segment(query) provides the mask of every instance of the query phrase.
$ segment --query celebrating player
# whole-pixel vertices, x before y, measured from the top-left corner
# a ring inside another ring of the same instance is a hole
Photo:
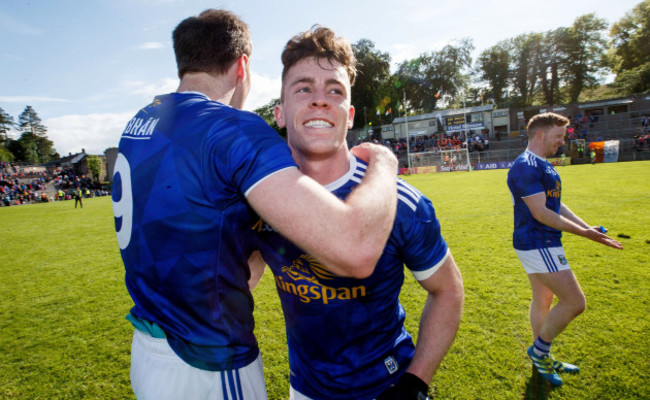
[[[544,379],[556,386],[561,385],[562,381],[557,372],[578,373],[578,367],[555,360],[550,353],[551,343],[575,317],[585,310],[585,298],[580,286],[567,261],[561,242],[562,231],[573,233],[617,249],[622,249],[621,244],[601,231],[600,227],[591,227],[570,210],[561,200],[561,179],[552,164],[546,161],[546,157],[554,155],[564,143],[565,133],[569,120],[559,114],[543,113],[533,117],[528,124],[528,145],[526,151],[517,158],[509,171],[507,182],[514,201],[514,225],[513,242],[515,250],[528,276],[532,290],[532,300],[530,306],[530,322],[535,343],[528,349],[528,355]],[[559,302],[551,309],[555,295]]]
[[[397,191],[397,214],[390,238],[374,272],[356,279],[340,276],[323,268],[320,258],[275,230],[272,222],[265,220],[255,225],[260,237],[261,254],[272,270],[285,316],[289,354],[291,399],[425,399],[432,376],[452,343],[459,325],[463,301],[463,288],[461,275],[444,240],[431,202],[416,189],[400,179]],[[341,198],[347,198],[358,189],[359,181],[368,173],[366,164],[350,153],[346,141],[347,130],[351,128],[354,114],[350,96],[356,73],[356,61],[349,43],[325,27],[316,27],[289,40],[282,55],[283,66],[281,102],[274,111],[279,126],[287,128],[289,145],[293,156],[302,171]],[[404,326],[405,314],[398,297],[404,278],[404,263],[429,294],[421,316],[417,348]]]
[[[391,229],[396,209],[396,159],[389,150],[373,145],[358,150],[369,159],[368,173],[354,195],[342,202],[311,179],[300,173],[285,142],[259,116],[241,110],[250,89],[249,57],[252,50],[249,29],[239,18],[223,10],[210,10],[184,20],[174,29],[173,36],[180,86],[176,92],[156,97],[153,102],[139,111],[122,134],[115,169],[113,199],[117,236],[126,271],[126,285],[135,304],[128,317],[135,327],[131,357],[131,383],[136,396],[141,399],[266,399],[262,365],[253,329],[253,302],[248,286],[250,273],[247,262],[256,241],[250,229],[254,216],[251,207],[278,230],[319,258],[329,271],[351,276],[368,273],[378,260]]]

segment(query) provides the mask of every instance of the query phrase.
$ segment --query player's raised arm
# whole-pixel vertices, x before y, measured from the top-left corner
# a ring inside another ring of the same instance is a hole
[[[269,177],[256,186],[249,194],[247,199],[264,220],[285,236],[323,263],[330,271],[338,275],[365,278],[371,274],[382,252],[391,230],[395,216],[397,200],[396,171],[397,161],[394,155],[384,146],[369,146],[369,167],[361,184],[344,202],[337,198],[312,179],[302,174],[297,169],[288,169],[277,173]]]

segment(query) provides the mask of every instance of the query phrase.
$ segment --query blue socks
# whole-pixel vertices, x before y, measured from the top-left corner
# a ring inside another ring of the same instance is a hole
[[[534,344],[533,351],[538,357],[545,357],[549,355],[551,346],[551,343],[545,341],[539,337],[535,340]]]

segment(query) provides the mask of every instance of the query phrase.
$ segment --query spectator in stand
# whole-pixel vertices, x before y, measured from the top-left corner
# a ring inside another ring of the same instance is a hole
[[[580,113],[578,113],[574,121],[575,121],[574,125],[575,125],[577,130],[580,130],[582,126],[582,114]]]

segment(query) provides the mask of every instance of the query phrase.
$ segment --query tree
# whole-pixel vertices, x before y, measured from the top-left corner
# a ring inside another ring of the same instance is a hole
[[[15,127],[15,122],[12,116],[5,112],[5,110],[0,107],[0,134],[4,136],[3,141],[6,144],[9,140],[9,131]]]
[[[15,126],[15,122],[12,116],[7,113],[0,107],[0,161],[7,162],[13,161],[15,158],[14,154],[9,150],[9,144],[12,140],[9,136],[9,131]]]
[[[427,79],[426,74],[427,67],[431,62],[431,56],[425,53],[414,59],[403,61],[398,67],[396,75],[396,81],[399,87],[406,92],[408,108],[411,112],[424,113],[428,107],[427,102],[433,101],[433,108],[435,106],[439,93],[433,89],[432,83]]]
[[[510,40],[512,58],[511,77],[511,82],[513,86],[519,94],[518,105],[523,106],[531,105],[537,89],[539,70],[539,66],[541,53],[540,51],[543,35],[539,33],[521,34]]]
[[[479,76],[479,79],[489,85],[489,91],[483,96],[490,96],[497,101],[502,98],[505,89],[507,88],[509,79],[509,71],[510,59],[509,46],[507,42],[499,42],[499,43],[483,51],[479,56],[477,60],[475,71]]]
[[[468,72],[471,65],[471,52],[474,48],[472,41],[468,37],[444,46],[440,51],[425,52],[415,59],[404,61],[399,65],[396,78],[403,86],[407,92],[407,99],[412,110],[425,113],[433,111],[436,107],[439,100],[443,99],[447,101],[458,101],[458,95],[465,92],[464,88],[468,86],[469,80]]]
[[[607,64],[606,53],[607,42],[603,35],[604,31],[608,26],[606,21],[590,13],[578,17],[570,28],[566,31],[562,43],[567,58],[565,74],[569,85],[569,101],[573,103],[577,102],[581,92],[585,88],[593,87],[598,84],[599,78]]]
[[[14,161],[15,158],[13,154],[5,145],[6,144],[2,144],[1,146],[0,144],[0,161],[5,162],[10,162]]]
[[[364,127],[368,122],[372,122],[376,125],[381,125],[383,116],[388,105],[393,103],[391,84],[389,84],[390,72],[390,55],[375,49],[375,44],[368,39],[361,39],[351,46],[358,63],[357,68],[357,77],[351,91],[352,104],[355,108],[354,128]]]
[[[102,163],[100,159],[100,158],[95,155],[88,155],[86,158],[88,168],[93,175],[93,177],[96,181],[100,182],[100,176],[102,167]]]
[[[567,66],[568,56],[564,50],[566,46],[562,45],[567,41],[568,32],[567,28],[562,27],[555,30],[547,32],[542,35],[539,49],[540,53],[537,66],[540,88],[544,103],[551,106],[560,103],[562,99],[561,95],[560,86],[564,72]]]
[[[47,132],[47,128],[41,124],[41,120],[36,111],[32,107],[28,105],[20,115],[19,118],[19,129],[23,132],[29,132],[41,136],[46,136]]]
[[[274,111],[276,105],[280,104],[280,98],[274,98],[266,104],[257,108],[253,112],[258,115],[266,121],[278,134],[284,138],[287,138],[286,128],[280,128],[275,120]]]
[[[617,22],[613,24],[610,33],[611,39],[610,58],[612,69],[617,74],[615,84],[622,94],[627,94],[650,91],[650,0],[644,0]]]
[[[44,163],[59,157],[54,149],[52,141],[47,138],[47,130],[45,126],[41,124],[41,120],[33,108],[28,105],[19,117],[19,130],[23,132],[17,142],[21,149],[20,156],[14,152],[17,160],[30,162],[35,164]]]

